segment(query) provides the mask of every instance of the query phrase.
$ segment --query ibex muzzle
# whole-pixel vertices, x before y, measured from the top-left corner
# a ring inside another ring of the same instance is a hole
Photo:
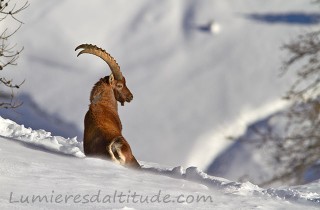
[[[118,112],[118,108],[117,101],[124,105],[125,102],[130,102],[134,97],[126,85],[126,81],[120,70],[119,66],[113,57],[104,50],[93,45],[89,44],[81,44],[75,50],[82,49],[78,55],[78,56],[84,53],[92,54],[101,58],[108,64],[111,70],[112,74],[100,79],[94,86],[90,95],[90,104],[88,112],[86,114],[84,122],[84,151],[87,156],[94,156],[112,160],[126,166],[137,168],[141,167],[133,155],[129,144],[122,135],[122,127]]]

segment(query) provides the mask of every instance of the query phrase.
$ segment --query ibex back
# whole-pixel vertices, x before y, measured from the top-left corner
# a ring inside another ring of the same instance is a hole
[[[134,97],[126,85],[126,81],[121,72],[119,66],[113,57],[104,50],[93,45],[87,44],[81,44],[75,50],[82,49],[78,56],[84,53],[94,54],[104,60],[110,67],[112,74],[100,79],[94,86],[91,92],[89,109],[85,115],[84,124],[84,137],[83,141],[84,145],[84,151],[86,156],[94,156],[107,159],[110,159],[122,165],[135,168],[140,168],[139,164],[133,155],[130,146],[126,140],[122,135],[122,127],[118,112],[118,107],[117,100],[123,106],[125,102],[130,102]]]

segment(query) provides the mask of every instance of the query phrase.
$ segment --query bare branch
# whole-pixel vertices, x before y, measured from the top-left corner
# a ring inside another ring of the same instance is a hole
[[[20,54],[24,49],[23,47],[17,50],[17,45],[15,44],[11,45],[9,41],[12,36],[17,33],[18,30],[22,27],[23,23],[17,16],[29,6],[28,0],[22,4],[20,2],[14,3],[10,0],[0,0],[0,22],[7,21],[12,21],[7,24],[13,28],[6,28],[0,32],[0,71],[5,69],[8,66],[17,66],[17,60]],[[12,79],[9,80],[3,77],[0,77],[0,84],[4,85],[4,87],[9,88],[11,92],[9,99],[11,100],[4,101],[0,101],[0,108],[16,108],[22,105],[22,103],[17,103],[14,99],[14,89],[19,89],[23,85],[24,81],[19,84],[14,84]],[[16,24],[10,24],[12,23],[18,23]]]

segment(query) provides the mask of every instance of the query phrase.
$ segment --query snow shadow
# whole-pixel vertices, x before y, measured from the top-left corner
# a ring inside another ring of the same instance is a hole
[[[263,14],[259,13],[256,13],[245,15],[246,17],[255,21],[267,23],[272,24],[283,24],[304,25],[310,25],[319,24],[320,22],[320,13],[312,13],[296,12],[293,12],[289,13],[267,13]]]
[[[82,132],[78,129],[76,125],[65,121],[60,117],[56,114],[51,114],[47,113],[44,109],[39,106],[30,95],[26,94],[20,94],[16,99],[17,103],[23,103],[21,106],[15,109],[8,110],[4,109],[0,109],[0,116],[13,120],[17,123],[21,125],[25,125],[25,127],[30,127],[33,129],[41,129],[49,131],[55,136],[72,137],[77,136],[82,138]]]

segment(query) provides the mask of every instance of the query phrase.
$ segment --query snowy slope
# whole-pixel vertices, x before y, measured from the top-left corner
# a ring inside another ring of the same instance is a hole
[[[293,12],[299,16],[313,17],[318,8],[308,1],[294,0],[280,2],[276,0],[261,1],[255,0],[226,0],[222,1],[194,0],[134,0],[130,1],[122,0],[113,1],[109,0],[81,1],[74,0],[54,1],[32,0],[31,5],[20,18],[26,23],[14,38],[19,45],[26,47],[19,61],[19,66],[13,71],[3,72],[19,81],[26,79],[22,92],[32,97],[37,106],[48,115],[61,120],[67,124],[76,126],[77,137],[81,140],[83,125],[83,117],[87,109],[89,93],[94,83],[101,77],[109,73],[107,66],[101,61],[91,56],[76,57],[74,49],[78,44],[85,43],[97,44],[111,53],[118,61],[134,95],[133,102],[120,109],[125,135],[139,159],[171,165],[197,166],[204,169],[212,160],[229,143],[224,141],[224,136],[216,133],[223,133],[242,116],[253,112],[266,104],[272,104],[285,90],[290,78],[278,79],[278,71],[283,53],[278,48],[285,42],[312,25],[291,21]],[[217,35],[210,33],[207,26],[214,19],[220,26],[220,31]],[[276,21],[269,24],[267,20],[271,13]],[[64,132],[64,137],[74,137],[74,128],[70,134]],[[24,124],[28,125],[30,115],[26,114]],[[55,134],[60,133],[48,128]],[[52,121],[52,128],[57,126]]]
[[[239,183],[216,177],[208,176],[196,168],[191,167],[184,170],[180,167],[170,169],[154,164],[143,162],[145,168],[141,171],[133,171],[107,161],[93,158],[84,158],[79,142],[75,139],[66,139],[57,136],[53,136],[42,130],[33,130],[17,124],[11,121],[0,118],[0,169],[0,209],[128,209],[244,209],[318,209],[320,200],[320,181],[306,185],[289,188],[269,189],[263,189],[250,183]]]
[[[265,133],[270,135],[279,137],[292,136],[299,131],[301,132],[300,127],[304,122],[299,121],[299,124],[291,124],[287,122],[295,122],[294,117],[288,118],[292,106],[287,108],[262,118],[258,121],[253,122],[242,135],[233,140],[233,143],[219,154],[208,167],[206,171],[209,175],[219,176],[233,180],[249,181],[256,184],[266,183],[273,178],[278,176],[288,170],[288,163],[285,163],[285,160],[280,161],[275,158],[278,152],[277,148],[276,141],[267,140],[263,140],[261,133]],[[301,183],[306,183],[311,182],[320,178],[319,168],[320,170],[320,160],[316,161],[313,166],[308,166],[303,173],[301,179]],[[293,181],[288,178],[284,180],[272,183],[272,186],[291,185]],[[294,151],[297,156],[299,151]],[[301,107],[301,105],[296,105],[296,107]],[[293,157],[285,157],[288,159]]]
[[[274,159],[274,152],[275,150],[274,145],[265,143],[266,144],[261,144],[261,138],[256,131],[257,130],[262,131],[270,127],[282,133],[286,124],[286,114],[284,111],[280,112],[275,113],[251,124],[247,129],[243,135],[234,140],[232,144],[218,155],[209,166],[207,170],[207,173],[212,175],[224,177],[233,180],[251,181],[251,182],[259,184],[266,182],[283,170],[285,170],[281,164],[277,163]],[[278,185],[282,185],[282,183],[277,183]]]

